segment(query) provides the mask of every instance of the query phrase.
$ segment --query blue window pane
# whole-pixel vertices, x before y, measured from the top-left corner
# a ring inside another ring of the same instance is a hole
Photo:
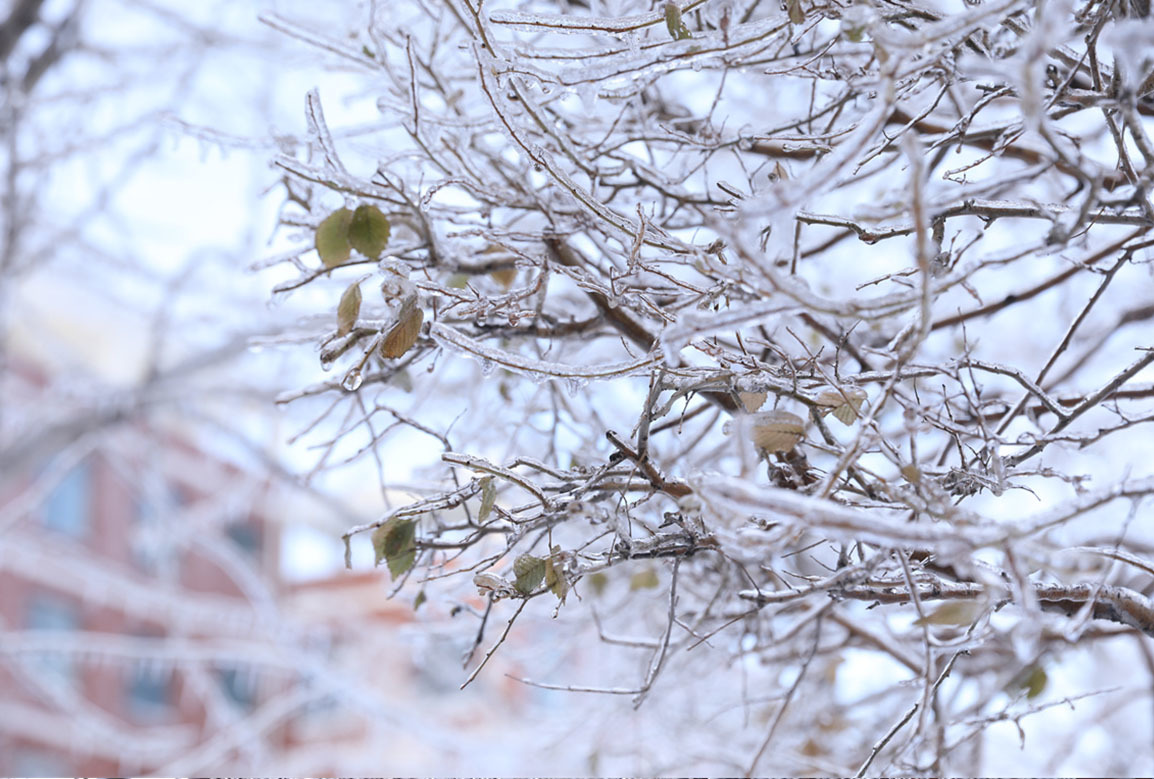
[[[76,537],[83,537],[87,532],[89,524],[91,496],[91,469],[87,463],[83,463],[70,470],[48,495],[41,509],[41,518],[45,527]]]
[[[131,532],[131,546],[134,560],[141,569],[152,575],[171,572],[174,568],[175,542],[171,524],[173,515],[182,503],[181,496],[175,488],[167,486],[163,489],[137,495],[135,506],[135,524]]]
[[[218,677],[222,688],[230,700],[242,708],[247,709],[252,708],[256,700],[256,679],[251,671],[234,668],[227,668],[218,672]]]
[[[161,721],[169,712],[172,699],[172,675],[169,669],[150,667],[145,663],[137,662],[131,672],[127,687],[129,710],[133,716],[142,721]]]
[[[258,556],[261,546],[260,530],[253,524],[246,521],[240,521],[229,524],[225,529],[226,535],[247,555],[254,558]]]
[[[80,619],[78,610],[75,604],[58,598],[45,595],[37,595],[29,600],[24,625],[31,630],[58,631],[77,631],[80,627]],[[76,669],[71,655],[63,652],[49,652],[41,655],[35,655],[29,658],[29,664],[36,672],[46,674],[62,681],[75,681]]]

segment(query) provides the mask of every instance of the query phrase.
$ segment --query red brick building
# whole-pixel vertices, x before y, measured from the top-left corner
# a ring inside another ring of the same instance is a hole
[[[102,438],[99,447],[74,446],[47,462],[30,464],[4,480],[0,503],[0,726],[0,775],[120,775],[155,772],[173,757],[202,743],[226,721],[241,718],[267,695],[267,678],[243,659],[264,654],[278,590],[276,526],[258,519],[263,487],[245,473],[158,433],[127,425]]]

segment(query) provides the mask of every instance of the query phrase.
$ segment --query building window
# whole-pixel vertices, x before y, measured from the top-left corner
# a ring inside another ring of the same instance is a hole
[[[160,668],[145,662],[138,661],[133,665],[127,685],[128,705],[130,714],[139,721],[146,722],[162,720],[169,714],[172,700],[172,674],[168,668]]]
[[[22,747],[14,750],[11,760],[6,767],[12,776],[36,777],[55,776],[62,776],[75,771],[61,758],[60,754],[37,748],[29,747]]]
[[[28,629],[36,631],[51,631],[72,632],[80,629],[80,616],[76,604],[56,596],[38,594],[29,599],[24,623]],[[76,670],[73,656],[69,652],[59,651],[47,651],[29,658],[29,665],[36,672],[59,682],[75,682]]]
[[[88,531],[90,516],[92,477],[89,462],[79,464],[72,469],[59,481],[48,495],[41,508],[41,517],[44,527],[78,538],[83,537]]]
[[[134,561],[140,569],[151,575],[173,571],[175,552],[171,527],[172,517],[180,508],[182,496],[175,487],[167,487],[160,490],[142,492],[135,500],[135,523],[131,544]]]
[[[218,678],[222,689],[230,701],[244,709],[251,709],[256,703],[256,678],[250,670],[232,667],[218,671]]]
[[[225,527],[225,534],[231,540],[250,558],[258,558],[261,546],[261,534],[257,526],[251,522],[243,520],[231,523]]]

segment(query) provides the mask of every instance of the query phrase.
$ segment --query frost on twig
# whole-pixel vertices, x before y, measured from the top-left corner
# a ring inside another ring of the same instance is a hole
[[[940,773],[967,764],[943,735],[973,714],[961,700],[989,700],[1012,683],[1000,669],[1036,670],[1070,641],[1151,630],[1145,586],[1128,578],[1148,568],[1152,550],[1137,528],[1150,494],[1151,353],[1148,341],[1152,163],[1147,127],[1154,97],[1111,63],[1140,54],[1120,3],[817,3],[516,4],[493,8],[466,0],[446,14],[412,3],[425,26],[402,36],[383,18],[369,19],[386,158],[354,160],[342,147],[343,173],[317,131],[317,159],[280,161],[285,174],[334,208],[372,200],[394,227],[378,275],[400,274],[412,287],[425,322],[402,357],[372,349],[390,302],[365,295],[354,326],[319,316],[314,335],[334,364],[364,368],[358,389],[327,381],[283,399],[332,398],[308,428],[323,457],[346,448],[373,462],[381,489],[412,487],[411,501],[348,533],[351,543],[396,515],[414,516],[421,581],[482,587],[492,612],[528,619],[539,598],[560,618],[613,602],[614,618],[643,635],[627,644],[653,653],[631,682],[533,681],[546,689],[635,691],[639,702],[659,696],[667,674],[727,691],[736,707],[753,705],[718,663],[697,680],[688,670],[704,651],[798,671],[786,684],[771,679],[759,693],[780,703],[765,734],[736,736],[758,770],[798,771],[785,759],[766,768],[791,719],[845,706],[825,688],[845,647],[897,661],[918,688],[915,707],[888,700],[877,731],[858,737],[837,729],[797,748],[815,759],[800,770]],[[299,278],[336,300],[372,263],[354,255],[348,264]],[[439,455],[409,463],[405,442],[418,437]],[[510,592],[518,559],[536,586]],[[970,601],[966,608],[940,611],[941,599]],[[1096,549],[1069,562],[1067,545]],[[315,225],[322,208],[290,224]],[[956,679],[966,692],[942,697]]]

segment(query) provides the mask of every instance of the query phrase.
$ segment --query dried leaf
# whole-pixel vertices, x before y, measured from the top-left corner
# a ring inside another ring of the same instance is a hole
[[[505,578],[490,573],[482,572],[474,575],[473,581],[478,590],[478,594],[492,597],[495,601],[515,595],[516,591]]]
[[[551,551],[551,555],[546,560],[544,581],[547,588],[558,598],[560,602],[564,603],[568,590],[568,582],[564,574],[563,567],[560,557],[560,547],[554,546]]]
[[[352,212],[346,208],[341,208],[333,212],[318,225],[315,236],[315,246],[322,263],[327,268],[333,268],[343,263],[349,259],[351,249],[348,234],[349,226],[352,219]]]
[[[462,289],[466,287],[469,280],[468,274],[458,272],[453,274],[446,283],[446,287],[452,289]]]
[[[397,323],[393,325],[386,335],[381,346],[381,355],[386,358],[398,358],[402,356],[416,343],[423,320],[423,310],[414,303],[403,306]]]
[[[640,589],[651,589],[659,586],[659,580],[656,571],[652,568],[647,568],[643,570],[633,574],[630,580],[630,590],[633,591]]]
[[[608,576],[602,572],[596,572],[586,577],[595,596],[600,596],[604,591],[608,584]]]
[[[372,260],[378,259],[388,243],[390,232],[390,225],[388,219],[376,206],[368,205],[361,205],[354,212],[347,227],[347,240],[351,247]]]
[[[867,393],[861,388],[853,387],[849,388],[827,388],[818,393],[814,401],[832,411],[835,418],[847,425],[851,424],[859,417],[859,413],[867,398]]]
[[[483,524],[488,518],[492,511],[494,504],[496,492],[494,481],[492,476],[487,476],[482,478],[481,502],[479,507],[477,520],[478,524]]]
[[[664,4],[664,16],[669,34],[675,40],[683,40],[691,38],[691,33],[683,21],[680,8],[673,1],[669,1]]]
[[[515,576],[514,586],[519,593],[524,596],[530,595],[543,581],[546,573],[546,560],[529,554],[521,554],[514,562],[513,568]]]
[[[739,392],[739,398],[745,410],[751,413],[757,411],[765,402],[767,398],[767,393],[763,391],[761,392]]]
[[[804,9],[802,9],[800,0],[787,0],[787,10],[790,21],[794,24],[801,24],[805,19]]]
[[[490,276],[504,288],[509,289],[516,278],[518,271],[516,267],[510,267],[497,270],[491,271]]]
[[[916,485],[921,483],[922,474],[918,466],[912,464],[908,464],[901,467],[900,470],[901,475],[908,481]]]
[[[337,333],[341,336],[351,332],[357,321],[362,301],[362,296],[359,284],[353,284],[345,290],[339,302],[337,315],[338,325]]]
[[[757,448],[769,452],[789,452],[804,438],[805,427],[804,422],[798,415],[788,412],[776,410],[752,415],[751,426],[753,442]]]

